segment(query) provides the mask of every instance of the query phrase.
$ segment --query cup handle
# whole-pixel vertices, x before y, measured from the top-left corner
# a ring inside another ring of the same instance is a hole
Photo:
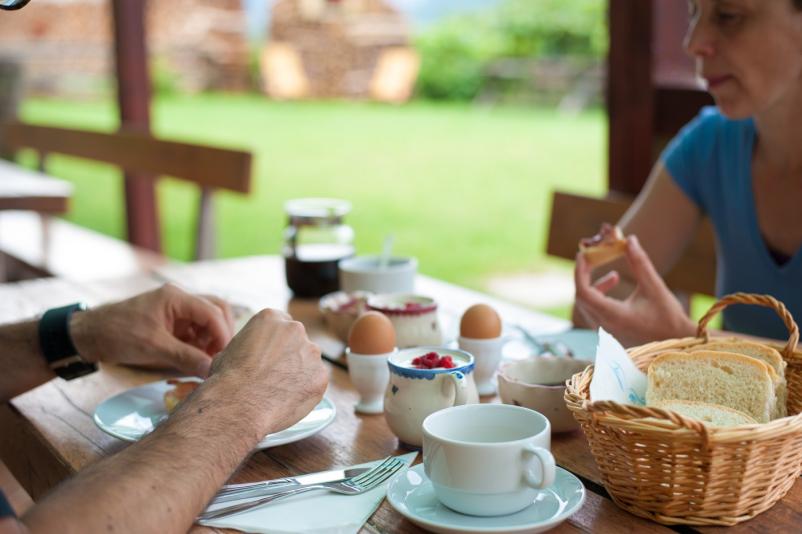
[[[464,405],[467,399],[467,386],[465,376],[462,372],[456,371],[446,374],[451,379],[443,382],[444,386],[450,382],[453,382],[455,391],[453,406]],[[447,385],[444,389],[447,389]]]
[[[543,489],[553,484],[556,473],[556,469],[554,457],[547,449],[530,444],[527,444],[524,450],[524,454],[528,456],[525,461],[524,465],[526,482],[532,487],[538,489]]]

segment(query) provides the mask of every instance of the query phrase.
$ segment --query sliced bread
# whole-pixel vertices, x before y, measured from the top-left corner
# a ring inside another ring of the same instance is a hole
[[[747,424],[756,424],[757,422],[753,417],[741,411],[717,404],[693,401],[673,400],[667,400],[656,403],[655,407],[676,412],[686,417],[699,420],[714,426],[731,426]]]
[[[779,418],[787,416],[787,386],[785,374],[786,363],[778,351],[765,345],[736,338],[726,338],[705,345],[703,350],[711,350],[717,352],[728,352],[741,354],[761,360],[771,367],[775,372],[772,376],[775,386],[777,402],[772,418]]]
[[[692,353],[673,352],[660,355],[653,360],[648,370],[648,386],[646,396],[647,404],[651,405],[668,400],[683,400],[698,401],[721,405],[747,413],[761,423],[769,422],[776,407],[776,398],[774,382],[770,373],[776,374],[765,362],[740,354],[699,350]]]
[[[710,343],[705,344],[702,349],[706,350],[732,352],[749,356],[762,360],[774,369],[777,374],[784,377],[785,373],[786,363],[779,352],[773,348],[759,343],[732,337],[727,338],[713,338]]]

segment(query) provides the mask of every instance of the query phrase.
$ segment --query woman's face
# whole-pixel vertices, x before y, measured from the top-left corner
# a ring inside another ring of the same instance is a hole
[[[792,0],[689,0],[691,18],[685,45],[687,52],[695,58],[697,74],[714,98],[723,114],[734,119],[756,115],[788,102],[802,102],[802,16],[802,12],[794,7]]]

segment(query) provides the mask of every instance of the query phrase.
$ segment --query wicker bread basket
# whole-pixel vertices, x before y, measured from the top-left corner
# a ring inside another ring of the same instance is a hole
[[[593,374],[593,365],[571,378],[566,389],[565,401],[584,431],[607,490],[618,505],[633,514],[666,524],[709,525],[732,525],[747,520],[768,509],[786,494],[802,472],[802,352],[796,351],[799,334],[798,327],[784,305],[771,297],[739,293],[721,298],[700,321],[696,337],[656,342],[627,350],[636,365],[645,372],[653,358],[663,352],[704,346],[708,341],[707,325],[713,316],[732,304],[751,304],[773,308],[783,320],[790,333],[787,344],[768,344],[779,350],[787,362],[788,416],[768,423],[716,428],[663,409],[623,405],[608,401],[591,402],[589,389]]]

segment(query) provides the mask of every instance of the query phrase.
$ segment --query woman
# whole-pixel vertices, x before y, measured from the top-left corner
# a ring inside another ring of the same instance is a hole
[[[796,319],[802,319],[802,79],[802,0],[690,0],[691,21],[685,43],[686,50],[696,61],[697,74],[716,101],[716,108],[706,108],[678,134],[661,156],[641,194],[619,224],[629,237],[626,259],[592,283],[591,270],[582,257],[577,257],[575,319],[586,326],[605,328],[627,345],[694,334],[695,326],[659,276],[670,269],[694,235],[703,217],[709,216],[715,228],[718,258],[717,295],[741,291],[770,294],[784,302]],[[771,310],[749,306],[735,306],[724,311],[725,329],[777,339],[787,336],[786,328]],[[629,295],[621,301],[611,295]]]

